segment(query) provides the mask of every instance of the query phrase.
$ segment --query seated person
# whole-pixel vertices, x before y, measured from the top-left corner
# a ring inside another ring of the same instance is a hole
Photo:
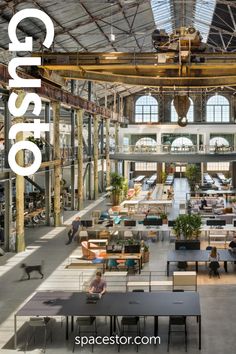
[[[202,210],[204,210],[205,207],[207,207],[207,202],[205,198],[201,199],[201,206],[199,208]]]
[[[212,274],[213,273],[219,277],[220,277],[218,270],[220,268],[219,261],[220,259],[219,254],[216,247],[212,247],[212,249],[209,255],[209,263],[210,261],[209,267],[210,271],[209,272],[210,278]]]
[[[89,293],[100,293],[98,294],[103,295],[106,291],[107,286],[106,281],[102,279],[102,273],[99,271],[97,271],[96,274],[96,278],[91,282],[89,290]]]
[[[232,240],[229,244],[229,248],[232,252],[234,248],[235,250],[236,248],[236,235],[234,235]]]

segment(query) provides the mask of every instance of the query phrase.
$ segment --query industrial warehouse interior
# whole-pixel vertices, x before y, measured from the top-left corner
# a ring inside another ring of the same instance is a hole
[[[0,354],[23,353],[131,353],[135,352],[229,354],[235,352],[236,232],[236,0],[0,0],[0,316]],[[38,163],[35,173],[19,173],[31,170]],[[41,110],[35,107],[40,102]]]

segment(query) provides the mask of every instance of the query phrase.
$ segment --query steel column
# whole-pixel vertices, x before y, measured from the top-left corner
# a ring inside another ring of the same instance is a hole
[[[11,126],[10,117],[8,107],[8,96],[3,96],[4,108],[4,161],[5,159],[4,165],[6,169],[9,169],[8,156],[11,144],[11,141],[8,136],[9,130]]]
[[[99,117],[96,115],[94,115],[94,119],[93,122],[94,124],[93,129],[94,127],[93,132],[94,154],[94,199],[96,200],[98,197],[98,151],[99,153],[98,144],[98,123]]]
[[[49,167],[45,167],[45,205],[46,225],[50,226],[51,206],[51,174],[50,169]],[[45,151],[46,155],[46,161],[50,161],[51,157],[50,144],[50,131],[46,131],[48,132],[45,132],[45,140],[47,144],[46,147]],[[51,124],[50,123],[50,105],[47,101],[45,104],[45,123]]]
[[[56,227],[61,225],[61,207],[60,203],[61,185],[61,164],[55,164],[54,167],[54,226]],[[60,160],[61,158],[60,145],[60,131],[59,127],[60,119],[60,102],[57,101],[52,103],[53,115],[53,136],[54,156],[54,160]]]
[[[110,185],[110,175],[111,171],[110,158],[110,132],[109,134],[110,126],[110,119],[106,119],[106,144],[105,149],[106,167],[106,187],[109,187]]]
[[[7,179],[4,183],[4,192],[5,204],[4,223],[4,247],[5,251],[9,251],[11,249],[9,248],[10,242],[10,236],[12,232],[12,186],[11,173],[9,173],[8,180]]]
[[[84,110],[80,109],[78,110],[77,111],[77,124],[78,150],[78,198],[77,207],[80,211],[83,207],[84,186],[83,175],[83,118]]]

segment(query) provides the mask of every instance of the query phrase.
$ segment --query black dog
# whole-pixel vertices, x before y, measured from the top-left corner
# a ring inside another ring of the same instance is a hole
[[[24,269],[24,273],[22,279],[20,280],[24,280],[23,279],[26,274],[28,276],[28,280],[30,280],[30,273],[34,272],[34,271],[38,272],[41,276],[41,279],[43,279],[44,275],[42,272],[42,265],[27,266],[24,262],[20,267],[23,269]]]

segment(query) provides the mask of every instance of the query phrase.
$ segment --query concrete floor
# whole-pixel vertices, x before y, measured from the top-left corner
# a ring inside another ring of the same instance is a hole
[[[76,248],[77,244],[73,243],[65,247],[66,235],[66,228],[56,228],[42,227],[27,230],[27,241],[29,246],[25,252],[19,255],[9,255],[0,259],[0,277],[1,281],[0,294],[0,348],[6,349],[6,353],[11,353],[13,348],[13,313],[21,303],[37,289],[50,281],[57,270],[61,271],[69,254]],[[226,285],[224,280],[227,276],[222,273],[221,279],[209,280],[205,266],[202,265],[199,284],[198,289],[200,294],[202,317],[202,354],[230,354],[234,352],[236,329],[235,325],[236,317],[236,306],[235,302],[236,286],[235,266],[229,265],[229,280]],[[173,247],[166,237],[164,241],[150,242],[150,262],[144,266],[144,270],[161,271],[160,276],[164,276],[167,251]],[[61,326],[60,318],[53,331],[53,343],[48,342],[46,353],[61,354],[72,352],[73,336],[66,344],[64,338],[65,323]],[[36,264],[44,260],[45,279],[41,280],[36,277],[30,281],[19,282],[22,273],[18,266],[23,260],[29,264]],[[157,353],[166,353],[167,347],[167,330],[168,320],[163,318],[160,321],[160,330],[161,344],[156,347],[143,345],[139,347],[139,352]],[[188,353],[195,354],[199,352],[197,345],[198,336],[196,319],[190,318],[188,322]],[[172,212],[174,217],[178,211],[178,201],[183,200],[187,186],[185,179],[175,181],[175,203]],[[178,354],[184,352],[183,337],[181,333],[172,335],[170,353]],[[103,318],[98,320],[98,328],[99,334],[109,334],[109,325]],[[100,353],[109,352],[117,352],[117,346],[94,346],[94,352]],[[153,319],[147,319],[147,323],[142,335],[152,335],[153,325]],[[19,344],[22,352],[25,339],[26,328],[23,326],[19,333]],[[28,350],[33,350],[42,346],[42,337],[39,333],[35,344],[31,343]],[[121,346],[121,352],[132,353],[136,351],[136,346]],[[84,348],[76,347],[76,352],[88,353],[92,351],[91,345]],[[108,208],[105,200],[99,200],[99,208],[104,209]],[[75,213],[65,212],[65,219],[68,223]],[[85,211],[90,213],[93,208],[98,209],[97,205],[91,205],[91,210]],[[0,353],[5,353],[4,349],[0,349]],[[61,284],[63,290],[63,280]]]

